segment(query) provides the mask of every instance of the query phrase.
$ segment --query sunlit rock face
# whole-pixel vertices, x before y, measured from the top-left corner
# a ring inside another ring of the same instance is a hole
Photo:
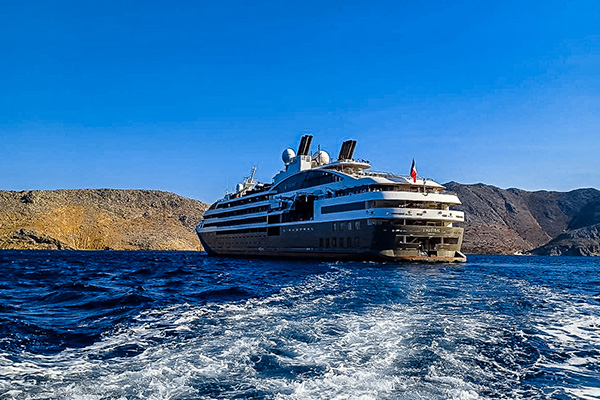
[[[127,250],[200,250],[201,246],[193,229],[200,219],[207,205],[201,202],[165,192],[144,190],[83,189],[78,190],[26,191],[0,191],[0,248],[11,249],[71,249],[94,250],[108,249]]]

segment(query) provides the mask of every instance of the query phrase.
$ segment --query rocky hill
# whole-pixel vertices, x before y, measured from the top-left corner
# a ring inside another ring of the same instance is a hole
[[[542,255],[557,255],[580,256],[600,256],[600,224],[596,224],[591,226],[568,231],[559,235],[548,243],[536,249],[530,251],[531,254]]]
[[[531,192],[518,189],[502,189],[485,184],[465,185],[452,182],[445,184],[448,190],[457,193],[463,204],[456,208],[465,212],[466,216],[463,249],[466,253],[488,253],[507,254],[519,252],[543,255],[600,255],[600,191],[595,189],[579,189],[568,192],[539,191]]]
[[[202,248],[193,230],[206,209],[206,204],[170,193],[146,190],[86,189],[82,190],[30,191],[0,191],[0,248],[25,249],[100,249],[147,250],[194,250]],[[465,185],[451,182],[444,185],[450,190],[457,193],[463,204],[457,208],[465,212],[466,216],[463,251],[467,253],[510,254],[517,252],[544,255],[600,255],[600,191],[595,189],[580,189],[567,192],[536,191],[532,192],[516,189],[502,189],[485,184]]]
[[[85,189],[81,190],[23,191],[0,191],[0,248],[9,249],[84,249],[88,250],[107,249],[132,250],[196,250],[201,248],[200,243],[194,232],[194,228],[207,208],[206,204],[170,193],[147,190]]]

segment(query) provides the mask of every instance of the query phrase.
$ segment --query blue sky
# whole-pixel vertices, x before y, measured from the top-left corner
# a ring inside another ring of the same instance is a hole
[[[456,1],[236,2],[168,1],[0,2],[0,189],[14,190],[76,188],[136,188],[165,190],[211,203],[258,164],[258,178],[267,182],[282,166],[281,153],[286,146],[296,149],[302,134],[314,134],[313,151],[318,143],[336,157],[343,139],[357,139],[356,157],[370,160],[375,169],[407,174],[414,157],[420,174],[441,182],[486,183],[506,188],[566,190],[582,187],[600,187],[600,3],[593,1],[494,2]]]

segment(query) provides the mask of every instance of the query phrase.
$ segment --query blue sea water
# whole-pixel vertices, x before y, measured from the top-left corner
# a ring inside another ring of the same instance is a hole
[[[0,251],[0,399],[489,399],[593,399],[600,398],[600,258],[564,258],[503,256],[471,256],[465,265],[435,265],[213,258],[194,252],[146,252]]]

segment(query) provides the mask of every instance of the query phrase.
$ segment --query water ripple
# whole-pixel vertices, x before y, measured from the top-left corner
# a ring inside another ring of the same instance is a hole
[[[595,259],[571,258],[472,256],[465,266],[433,266],[366,263],[320,263],[295,261],[211,258],[195,253],[111,252],[0,252],[0,262],[9,273],[0,284],[3,307],[0,312],[0,394],[7,399],[105,399],[109,398],[182,399],[250,398],[261,399],[395,399],[598,398],[600,393],[600,309],[595,282],[600,267]]]

